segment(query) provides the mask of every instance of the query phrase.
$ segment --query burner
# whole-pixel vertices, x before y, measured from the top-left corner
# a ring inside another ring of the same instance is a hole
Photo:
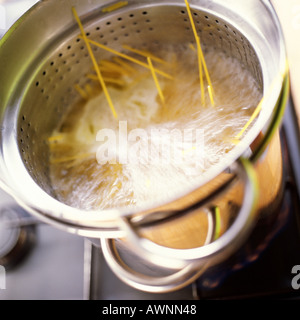
[[[32,224],[32,218],[21,208],[17,206],[13,206],[9,207],[5,207],[0,210],[0,265],[6,269],[10,269],[14,267],[24,259],[34,246],[36,239],[36,232],[34,224]]]

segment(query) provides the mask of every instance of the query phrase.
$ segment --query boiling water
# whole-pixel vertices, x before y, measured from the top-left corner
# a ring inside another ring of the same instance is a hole
[[[122,82],[106,85],[118,115],[118,119],[114,118],[102,91],[96,89],[90,90],[89,99],[82,101],[72,109],[60,127],[56,129],[49,141],[51,156],[51,178],[58,199],[72,206],[84,209],[98,209],[150,205],[154,202],[164,203],[178,192],[190,188],[208,168],[222,161],[222,157],[234,147],[234,138],[246,124],[261,98],[261,92],[251,74],[235,60],[215,51],[204,53],[213,87],[214,107],[205,89],[205,105],[202,104],[197,58],[194,50],[190,48],[183,50],[168,50],[168,54],[160,53],[166,63],[159,64],[154,61],[155,67],[172,75],[173,80],[157,74],[159,86],[155,82],[150,70],[127,64],[127,72],[118,73],[111,70],[108,75]],[[163,94],[159,94],[159,87]],[[207,83],[204,78],[205,88]]]

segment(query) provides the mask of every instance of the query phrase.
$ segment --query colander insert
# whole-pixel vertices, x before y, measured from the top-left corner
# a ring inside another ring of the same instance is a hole
[[[36,183],[49,194],[55,197],[49,178],[49,155],[47,139],[60,122],[64,116],[80,97],[75,89],[75,85],[83,86],[91,81],[84,76],[91,70],[90,58],[83,40],[80,36],[76,24],[64,27],[61,33],[42,50],[30,69],[32,73],[28,76],[26,85],[22,88],[22,96],[18,110],[19,114],[17,124],[18,147],[26,168]],[[153,52],[159,51],[159,48],[167,43],[180,43],[187,48],[194,40],[185,6],[159,4],[145,7],[137,5],[104,15],[100,10],[82,18],[88,38],[99,42],[121,52],[128,53],[122,47],[123,43],[136,48]],[[199,32],[204,50],[211,47],[239,60],[243,66],[251,72],[261,87],[262,85],[262,72],[258,58],[252,46],[242,33],[220,17],[204,11],[192,10],[196,25]],[[94,46],[93,51],[97,59],[109,59],[111,54]]]

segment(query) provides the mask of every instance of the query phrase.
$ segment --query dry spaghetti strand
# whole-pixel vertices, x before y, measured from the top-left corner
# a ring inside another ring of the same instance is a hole
[[[150,57],[147,57],[147,59],[151,72],[153,78],[159,95],[162,102],[164,105],[165,101],[164,96],[162,91],[158,80],[156,74]]]
[[[157,57],[149,52],[148,51],[136,49],[124,44],[122,47],[127,50],[142,56],[148,58],[146,57],[150,57],[152,60],[162,64],[167,63],[164,60],[158,57]]]
[[[88,39],[87,38],[82,24],[75,8],[76,7],[72,7],[73,14],[77,22],[80,29],[80,30],[88,51],[93,64],[99,81],[107,101],[112,112],[114,117],[117,119],[118,117],[115,109],[110,96],[103,78],[92,50]]]
[[[240,132],[235,136],[234,140],[239,142],[244,133],[251,124],[259,114],[262,109],[263,104],[266,99],[270,96],[273,91],[275,85],[279,83],[284,75],[279,74],[273,81],[265,94],[260,101],[250,118]]]
[[[118,56],[122,58],[130,61],[134,63],[149,69],[149,68],[148,64],[143,62],[128,55],[122,53],[110,48],[107,46],[92,40],[88,39],[87,40],[88,42],[94,45]],[[173,78],[172,76],[167,73],[156,68],[155,67],[155,72],[158,74],[162,75],[164,77],[172,80]]]
[[[119,2],[118,2],[107,7],[106,7],[103,9],[102,10],[103,13],[108,13],[116,10],[128,5],[128,1],[121,1]]]
[[[200,82],[201,93],[202,99],[202,103],[205,104],[204,94],[203,73],[203,68],[210,89],[207,91],[209,91],[209,95],[211,102],[212,106],[214,106],[213,91],[213,89],[211,81],[207,67],[204,56],[201,46],[200,38],[197,33],[194,21],[192,15],[191,11],[190,6],[187,0],[185,0],[186,7],[194,36],[196,43],[198,59],[198,63]]]

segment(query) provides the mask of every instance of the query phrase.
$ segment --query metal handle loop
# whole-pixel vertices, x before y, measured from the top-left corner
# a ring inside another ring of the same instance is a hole
[[[108,239],[102,239],[101,242],[103,253],[107,262],[111,268],[120,279],[126,283],[138,289],[150,292],[166,292],[178,289],[192,282],[195,278],[200,276],[212,263],[211,257],[215,258],[235,248],[248,233],[251,229],[253,219],[253,215],[257,202],[257,181],[255,172],[249,160],[241,159],[235,164],[237,164],[235,169],[245,182],[245,186],[243,204],[236,219],[228,231],[217,240],[201,247],[190,249],[174,249],[165,247],[158,245],[147,239],[141,238],[135,229],[127,218],[123,218],[123,227],[127,235],[127,239],[137,253],[142,255],[145,259],[157,265],[169,266],[169,268],[180,269],[169,276],[155,278],[140,274],[128,267],[122,260],[118,254],[114,245],[114,240]]]
[[[130,222],[128,218],[123,218],[123,227],[127,236],[127,238],[136,249],[149,252],[158,256],[161,256],[165,258],[186,261],[186,262],[191,261],[200,260],[216,254],[234,241],[235,243],[237,238],[242,238],[246,232],[251,226],[252,223],[254,210],[257,204],[258,194],[258,184],[255,171],[249,160],[241,159],[235,163],[235,168],[233,168],[237,173],[245,182],[245,187],[243,200],[243,204],[234,222],[228,231],[219,239],[207,245],[196,248],[188,249],[178,249],[168,248],[157,244],[147,239],[139,237],[138,231]]]
[[[193,264],[188,264],[181,269],[175,271],[169,275],[160,277],[148,276],[135,271],[123,262],[115,247],[115,240],[102,238],[101,243],[102,251],[107,263],[118,278],[128,285],[138,290],[153,293],[165,293],[178,290],[192,283],[204,273],[208,266],[208,263],[196,268]]]

